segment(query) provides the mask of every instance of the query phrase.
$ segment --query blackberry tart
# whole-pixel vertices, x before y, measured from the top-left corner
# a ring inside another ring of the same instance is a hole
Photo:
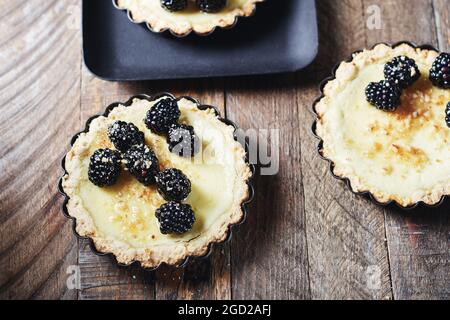
[[[235,127],[219,117],[214,108],[202,106],[190,98],[175,99],[172,95],[165,94],[156,97],[138,96],[123,104],[115,104],[107,109],[106,113],[93,119],[85,131],[76,136],[71,149],[66,156],[64,164],[66,172],[61,181],[61,189],[66,196],[65,213],[75,220],[75,229],[79,236],[90,238],[97,252],[113,254],[120,264],[128,265],[138,261],[142,267],[153,269],[161,264],[180,265],[189,257],[202,256],[208,253],[211,243],[226,241],[231,227],[244,219],[244,204],[248,202],[251,195],[249,184],[253,169],[247,162],[245,148],[234,138]],[[173,117],[163,112],[164,119],[176,119],[178,125],[191,127],[201,146],[197,153],[189,157],[171,152],[167,140],[167,132],[154,132],[156,122],[148,122],[148,113],[157,105],[170,106]]]
[[[150,30],[156,32],[162,32],[169,29],[172,34],[179,36],[185,36],[193,31],[198,34],[203,35],[207,35],[213,32],[217,27],[228,28],[236,24],[238,18],[251,16],[255,11],[257,3],[266,0],[113,0],[114,4],[118,9],[127,10],[131,21],[138,23],[146,23]]]
[[[428,205],[438,205],[444,197],[450,195],[450,130],[446,122],[446,106],[450,98],[450,90],[446,89],[444,79],[446,70],[442,65],[446,63],[445,56],[429,47],[416,47],[407,43],[402,43],[392,47],[384,44],[376,45],[373,49],[355,53],[351,60],[341,63],[335,72],[335,77],[327,81],[322,90],[323,95],[316,102],[314,107],[317,117],[314,129],[317,136],[322,140],[319,149],[321,155],[331,162],[331,168],[335,176],[348,182],[354,192],[369,194],[380,204],[396,203],[405,208],[413,207],[422,202]]]

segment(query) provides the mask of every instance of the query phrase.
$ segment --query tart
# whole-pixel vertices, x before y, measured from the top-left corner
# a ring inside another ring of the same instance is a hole
[[[314,108],[317,118],[314,128],[315,134],[322,140],[319,146],[319,152],[326,159],[330,161],[333,174],[338,178],[346,180],[354,192],[368,194],[380,204],[396,203],[402,207],[413,207],[422,202],[431,206],[440,204],[446,196],[450,195],[450,128],[446,125],[445,114],[446,105],[450,100],[450,90],[432,84],[430,72],[440,53],[430,47],[417,47],[407,43],[402,43],[392,47],[385,44],[376,45],[373,49],[355,53],[350,61],[342,62],[336,70],[333,78],[327,80],[322,90],[323,95],[316,102]],[[405,88],[398,87],[392,82],[388,82],[385,77],[394,74],[398,69],[388,69],[402,59],[416,64],[410,68],[411,73],[407,74]],[[368,102],[376,90],[384,90],[385,105],[380,104],[376,107]]]
[[[198,34],[203,35],[207,35],[213,32],[217,27],[228,28],[235,25],[239,17],[248,17],[252,15],[256,8],[256,4],[266,0],[228,0],[225,7],[217,12],[210,12],[212,13],[203,12],[198,8],[193,0],[188,0],[187,6],[184,10],[176,11],[169,11],[161,5],[161,0],[113,0],[114,5],[120,9],[127,10],[130,20],[136,23],[145,23],[151,31],[158,32],[163,32],[168,29],[173,34],[177,36],[185,36],[193,31]]]
[[[145,268],[155,268],[164,263],[170,265],[181,265],[190,257],[207,256],[211,244],[225,241],[231,232],[230,227],[241,222],[245,214],[244,205],[249,201],[252,194],[249,183],[253,170],[247,162],[245,148],[234,138],[235,127],[225,120],[221,119],[214,108],[202,106],[189,97],[176,100],[172,95],[165,94],[153,97],[138,96],[123,104],[118,103],[109,107],[104,115],[96,117],[88,124],[86,130],[75,137],[71,149],[65,157],[64,166],[66,172],[61,181],[61,188],[66,197],[65,212],[72,219],[78,236],[90,238],[97,252],[113,254],[119,263],[125,266],[137,261]],[[155,105],[168,100],[175,101],[179,109],[179,125],[193,129],[201,147],[194,155],[181,155],[169,149],[167,137],[148,128],[148,118]],[[150,161],[146,171],[155,171],[155,179],[142,179],[143,172],[131,170],[139,161],[132,157],[144,153]],[[121,158],[120,173],[111,175]],[[107,175],[99,174],[105,166],[112,169]],[[167,215],[176,214],[173,220]],[[132,134],[123,135],[125,131]],[[124,141],[130,142],[128,147]]]

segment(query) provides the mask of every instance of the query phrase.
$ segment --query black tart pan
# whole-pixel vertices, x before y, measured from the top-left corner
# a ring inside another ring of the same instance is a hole
[[[233,122],[227,119],[221,117],[219,110],[215,107],[208,105],[203,105],[197,100],[191,97],[185,96],[177,98],[173,94],[163,92],[153,95],[141,94],[133,96],[126,103],[117,102],[113,103],[107,107],[104,113],[93,116],[86,121],[85,129],[72,137],[70,144],[72,147],[81,133],[88,133],[90,125],[93,120],[101,116],[108,116],[111,111],[120,105],[127,107],[131,105],[134,99],[138,99],[152,101],[162,97],[170,97],[177,100],[186,99],[195,103],[200,110],[212,109],[220,121],[230,126],[234,127],[234,137],[237,142],[238,126]],[[252,201],[255,193],[252,181],[255,174],[255,166],[249,162],[248,151],[249,147],[247,142],[244,147],[246,152],[246,161],[249,166],[251,171],[251,175],[247,182],[248,188],[248,197],[241,205],[243,213],[243,217],[240,222],[229,226],[228,235],[224,242],[216,242],[210,243],[206,254],[202,256],[189,256],[181,263],[175,267],[185,267],[192,259],[203,259],[210,256],[214,245],[229,243],[236,228],[245,222],[249,205]],[[66,218],[72,220],[72,229],[77,238],[88,240],[93,253],[99,256],[109,256],[115,263],[121,267],[127,267],[136,265],[148,271],[154,271],[164,264],[164,263],[154,268],[146,268],[141,265],[139,261],[134,261],[128,264],[123,264],[118,262],[113,253],[103,252],[98,251],[92,239],[88,237],[84,237],[79,235],[76,230],[77,223],[76,218],[70,216],[67,207],[69,197],[65,192],[62,185],[64,176],[68,173],[65,167],[65,162],[66,156],[63,157],[61,164],[64,172],[59,181],[58,186],[59,193],[63,195],[64,199],[62,206],[62,211]]]
[[[321,83],[319,88],[320,92],[320,96],[315,100],[312,107],[312,111],[315,116],[315,119],[312,128],[312,133],[319,141],[317,150],[321,158],[329,163],[329,169],[332,176],[336,179],[344,182],[353,194],[370,198],[375,204],[383,207],[392,206],[396,206],[404,210],[412,210],[422,206],[430,208],[435,208],[441,206],[450,196],[450,195],[444,195],[439,202],[433,205],[430,205],[422,201],[417,202],[410,206],[405,207],[394,200],[384,203],[378,201],[370,191],[360,192],[354,191],[350,181],[348,178],[339,176],[334,173],[334,169],[335,165],[333,161],[323,155],[323,139],[317,133],[317,123],[319,120],[319,115],[316,109],[316,105],[325,97],[324,89],[327,83],[336,79],[336,72],[342,62],[351,62],[354,55],[362,52],[364,50],[358,50],[353,52],[349,58],[335,65],[332,71],[332,75],[324,79]],[[434,46],[426,44],[424,45],[418,45],[409,41],[403,41],[392,44],[381,42],[376,44],[369,49],[373,50],[377,45],[384,44],[392,48],[395,48],[401,45],[406,44],[416,49],[429,50],[439,52]]]

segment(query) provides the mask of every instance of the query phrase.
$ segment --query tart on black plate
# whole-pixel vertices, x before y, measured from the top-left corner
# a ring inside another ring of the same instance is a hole
[[[113,0],[117,8],[127,10],[132,21],[139,23],[146,23],[149,29],[155,32],[162,32],[169,29],[174,35],[181,36],[185,36],[193,31],[198,34],[205,35],[212,33],[218,27],[225,28],[232,27],[237,21],[238,17],[247,17],[252,15],[256,8],[256,4],[266,0]]]

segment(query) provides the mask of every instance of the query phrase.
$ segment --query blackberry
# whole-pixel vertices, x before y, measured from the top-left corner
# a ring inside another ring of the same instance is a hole
[[[184,157],[192,157],[197,154],[200,148],[200,143],[199,139],[195,133],[193,128],[194,127],[182,124],[180,125],[172,125],[169,129],[167,138],[167,142],[169,146],[169,150],[173,153],[177,154]]]
[[[132,146],[138,144],[144,144],[144,133],[140,131],[134,124],[121,121],[117,121],[108,127],[108,134],[109,138],[116,148],[117,149],[123,152],[127,150]]]
[[[168,169],[157,174],[156,180],[159,193],[168,201],[181,201],[187,198],[191,191],[191,183],[187,176],[181,171],[177,169]]]
[[[195,215],[193,211],[191,206],[187,204],[182,204],[173,201],[162,205],[155,213],[160,225],[160,230],[162,234],[182,234],[192,229],[192,227],[195,221]]]
[[[110,186],[116,183],[118,179],[120,172],[121,167],[120,164],[121,157],[119,152],[114,150],[108,149],[97,149],[90,158],[90,162],[88,172],[88,177],[91,182],[97,186],[102,187],[106,186]]]
[[[227,4],[227,0],[196,0],[196,4],[199,9],[204,12],[209,13],[215,13],[221,11]]]
[[[441,53],[434,62],[432,67],[430,71],[430,75],[429,77],[431,81],[435,86],[440,87],[444,89],[450,89],[450,53]]]
[[[160,0],[161,4],[162,7],[168,10],[173,12],[177,11],[181,11],[185,9],[187,6],[187,0]]]
[[[180,116],[180,111],[176,100],[170,98],[166,98],[159,101],[148,111],[145,119],[144,120],[147,127],[153,132],[158,134],[167,133],[167,132],[172,124],[176,124]]]
[[[384,68],[384,73],[386,80],[396,84],[404,89],[410,86],[420,78],[421,74],[419,69],[415,61],[405,56],[398,56],[391,61],[386,64]]]
[[[148,146],[142,144],[132,146],[124,155],[124,160],[126,167],[129,171],[138,181],[147,186],[155,183],[156,176],[159,171],[159,162],[155,154]]]
[[[450,103],[449,101],[446,107],[445,114],[445,120],[448,127],[450,128]]]
[[[366,89],[366,93],[367,101],[381,110],[388,111],[395,111],[400,102],[401,93],[402,93],[401,89],[395,84],[384,80],[377,83],[373,82],[368,85]]]

